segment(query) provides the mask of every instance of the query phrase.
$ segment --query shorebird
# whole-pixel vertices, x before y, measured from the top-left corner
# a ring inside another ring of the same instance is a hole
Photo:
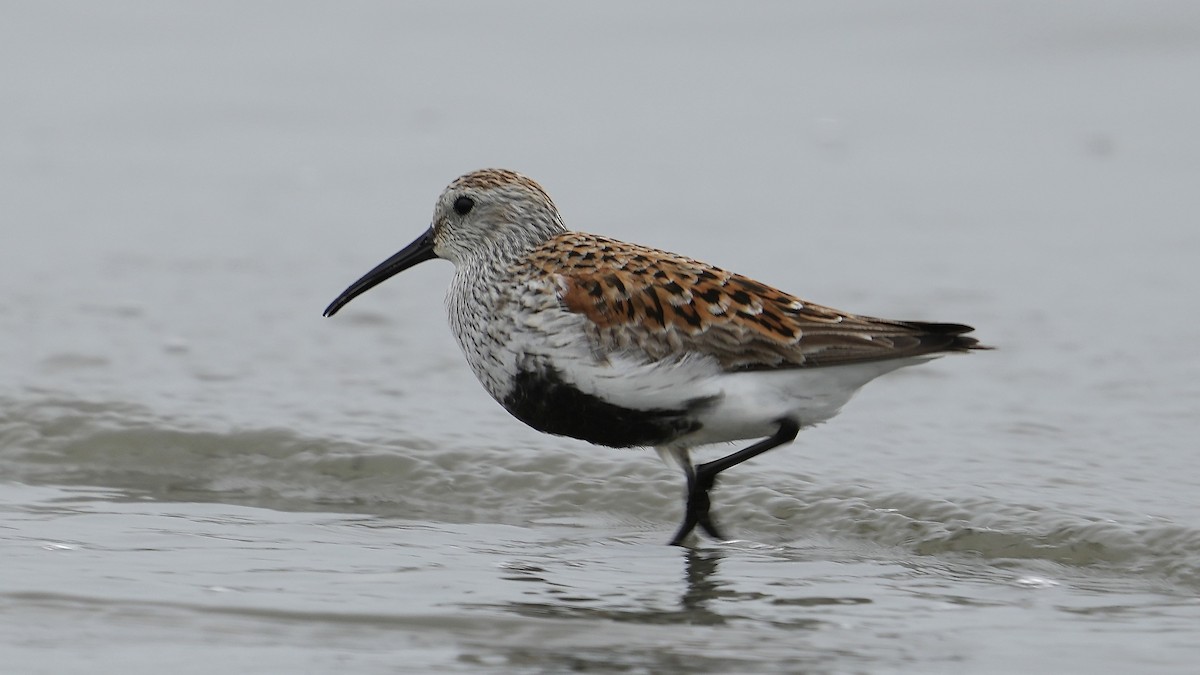
[[[888,320],[853,314],[814,304],[746,277],[678,254],[567,229],[549,194],[533,180],[511,170],[490,169],[471,172],[453,181],[437,200],[431,226],[414,241],[354,282],[325,309],[329,317],[357,296],[406,269],[433,258],[447,259],[456,267],[446,298],[450,326],[472,370],[490,395],[518,419],[537,430],[612,447],[655,447],[664,460],[677,462],[686,475],[687,493],[684,520],[670,543],[681,546],[697,526],[716,539],[725,540],[710,511],[710,492],[720,472],[793,440],[801,429],[831,419],[865,383],[886,373],[951,352],[984,349],[962,324]],[[746,448],[712,461],[693,465],[689,452],[697,446],[760,438]]]

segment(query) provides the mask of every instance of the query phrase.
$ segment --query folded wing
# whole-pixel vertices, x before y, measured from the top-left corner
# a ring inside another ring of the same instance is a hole
[[[967,325],[887,320],[852,314],[808,302],[748,278],[679,255],[584,233],[568,232],[554,237],[527,258],[538,273],[553,277],[563,308],[586,316],[592,327],[592,336],[599,350],[637,349],[653,360],[676,358],[684,352],[714,356],[727,371],[829,366],[983,348],[975,339],[964,335],[973,329]]]

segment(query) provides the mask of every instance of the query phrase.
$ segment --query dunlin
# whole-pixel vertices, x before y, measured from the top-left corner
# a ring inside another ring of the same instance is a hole
[[[687,475],[685,519],[670,543],[681,545],[697,525],[714,538],[725,539],[710,513],[709,491],[722,471],[793,440],[800,429],[829,420],[866,382],[893,370],[949,353],[983,348],[962,324],[887,320],[852,314],[808,302],[748,278],[683,256],[566,228],[551,197],[534,181],[513,171],[489,169],[463,175],[448,186],[437,201],[430,229],[352,284],[323,313],[329,317],[358,295],[412,266],[434,258],[448,259],[456,267],[446,300],[450,325],[471,368],[489,393],[516,418],[537,430],[613,447],[655,447],[665,459],[675,459]],[[747,439],[761,439],[723,458],[693,466],[689,450],[699,446]]]

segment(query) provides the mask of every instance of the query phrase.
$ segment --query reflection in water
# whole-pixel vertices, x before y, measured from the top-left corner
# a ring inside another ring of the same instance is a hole
[[[729,591],[722,592],[723,582],[716,576],[720,560],[725,556],[721,550],[702,550],[687,547],[685,557],[685,580],[686,586],[680,602],[683,616],[689,617],[688,623],[711,625],[724,624],[724,617],[709,607],[710,602],[724,594],[733,594]]]
[[[551,599],[545,602],[513,602],[500,607],[518,615],[548,618],[580,618],[651,624],[722,625],[729,619],[744,618],[719,613],[712,608],[712,601],[718,600],[759,598],[759,594],[734,591],[717,575],[719,562],[727,554],[720,550],[681,549],[684,564],[682,592],[676,608],[669,601],[665,603],[660,588],[646,589],[640,586],[624,588],[607,588],[601,592],[591,589],[565,587],[548,579],[550,571],[541,566],[511,563],[503,566],[510,575],[502,578],[509,581],[535,582],[545,586],[543,593]],[[613,598],[620,598],[615,607],[611,604]]]
[[[752,656],[742,649],[760,629],[764,622],[777,629],[806,633],[831,625],[822,615],[828,605],[870,604],[863,598],[781,597],[772,592],[790,587],[764,587],[759,579],[736,572],[746,552],[730,548],[668,550],[655,563],[680,562],[682,568],[641,575],[628,558],[618,559],[618,565],[598,564],[586,574],[577,574],[578,561],[537,560],[504,564],[504,580],[522,583],[521,595],[538,594],[541,600],[467,605],[468,609],[498,610],[523,617],[550,620],[554,630],[589,635],[589,640],[562,645],[551,639],[539,644],[528,643],[469,645],[464,661],[473,663],[478,655],[502,652],[502,662],[509,667],[543,667],[550,663],[555,671],[621,671],[662,673],[745,672],[747,658],[756,663],[755,672],[789,663],[788,672],[806,670],[810,665],[857,657],[853,650],[833,649],[812,643],[806,651],[798,648],[810,642],[794,633],[775,645],[757,644]],[[653,633],[652,625],[669,627],[660,641],[630,642],[629,636]],[[755,561],[789,566],[801,562],[784,557],[761,559]],[[785,644],[782,651],[771,650]]]
[[[543,601],[520,601],[494,605],[471,604],[467,607],[499,609],[522,616],[557,619],[595,619],[628,623],[663,625],[719,626],[742,619],[748,619],[765,604],[776,607],[789,605],[814,607],[828,605],[865,604],[871,601],[863,598],[780,597],[758,591],[736,590],[730,581],[719,574],[720,561],[735,553],[725,549],[682,549],[682,586],[674,591],[656,586],[634,583],[611,586],[612,576],[596,576],[590,581],[604,585],[603,589],[594,588],[589,581],[580,586],[552,579],[555,574],[554,565],[511,562],[502,565],[507,575],[500,578],[506,581],[522,582],[540,590],[525,590],[522,595],[541,594]],[[808,630],[821,624],[822,620],[806,615],[774,621],[776,626]]]

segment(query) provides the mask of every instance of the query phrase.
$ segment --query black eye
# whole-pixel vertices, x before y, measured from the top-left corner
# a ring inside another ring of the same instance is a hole
[[[466,196],[460,196],[455,201],[453,205],[454,211],[460,215],[466,215],[472,210],[475,205],[475,201],[471,198]]]

